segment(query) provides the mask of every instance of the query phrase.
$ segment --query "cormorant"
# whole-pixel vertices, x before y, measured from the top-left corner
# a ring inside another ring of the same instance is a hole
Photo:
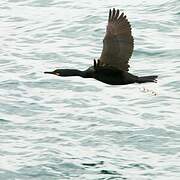
[[[57,69],[51,72],[46,72],[44,73],[52,74],[65,77],[68,76],[79,76],[85,78],[93,78],[104,83],[112,85],[123,85],[133,83],[137,83],[156,82],[156,78],[159,76],[147,76],[139,77],[129,73],[129,66],[128,62],[133,52],[134,45],[134,41],[131,32],[131,26],[123,12],[121,15],[119,9],[112,8],[114,9],[110,9],[109,12],[108,25],[107,23],[106,33],[103,42],[103,49],[100,58],[96,61],[94,58],[94,65],[83,71],[75,69]]]

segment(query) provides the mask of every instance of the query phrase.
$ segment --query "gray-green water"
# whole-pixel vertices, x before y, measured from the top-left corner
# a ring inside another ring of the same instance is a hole
[[[28,179],[39,180],[107,180],[114,179],[119,180],[123,179],[134,180],[152,180],[156,179],[169,180],[180,180],[180,175],[180,58],[180,0],[152,0],[141,0],[132,1],[124,0],[120,1],[114,0],[109,1],[95,0],[91,1],[83,0],[76,1],[70,0],[2,0],[0,4],[0,88],[0,179],[9,180],[24,180]],[[104,33],[107,22],[108,10],[114,6],[125,12],[132,26],[135,43],[135,48],[133,56],[130,62],[131,66],[131,72],[138,75],[159,74],[158,84],[151,83],[142,85],[136,84],[121,86],[110,86],[91,79],[82,79],[78,77],[62,78],[43,74],[44,71],[59,68],[72,68],[85,69],[91,65],[93,58],[98,58],[101,52]],[[144,87],[150,91],[143,91]],[[151,92],[157,92],[156,96]]]

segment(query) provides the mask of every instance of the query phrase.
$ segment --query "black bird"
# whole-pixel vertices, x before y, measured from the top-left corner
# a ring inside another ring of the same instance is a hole
[[[121,15],[119,9],[112,8],[114,9],[112,11],[110,8],[109,13],[108,24],[106,29],[106,33],[103,42],[103,49],[100,58],[96,61],[94,59],[94,65],[83,71],[75,69],[57,69],[51,72],[46,72],[44,73],[52,74],[65,77],[68,76],[79,76],[85,78],[93,78],[104,83],[114,85],[123,85],[133,83],[157,82],[156,79],[159,76],[147,76],[139,77],[129,73],[129,63],[128,65],[129,60],[132,55],[134,46],[134,42],[133,37],[131,33],[131,26],[123,12]]]

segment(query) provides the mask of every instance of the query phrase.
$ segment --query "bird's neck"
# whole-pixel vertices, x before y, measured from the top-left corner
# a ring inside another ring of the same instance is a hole
[[[63,71],[64,72],[60,75],[65,77],[72,76],[79,76],[85,78],[86,78],[86,74],[85,71],[81,71],[76,69],[65,69],[67,70]]]

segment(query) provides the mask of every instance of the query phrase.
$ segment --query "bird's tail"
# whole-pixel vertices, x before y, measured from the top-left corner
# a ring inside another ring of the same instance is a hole
[[[153,82],[157,83],[155,82],[157,82],[157,77],[159,76],[141,76],[143,77],[138,77],[138,81],[136,82],[140,83]]]

